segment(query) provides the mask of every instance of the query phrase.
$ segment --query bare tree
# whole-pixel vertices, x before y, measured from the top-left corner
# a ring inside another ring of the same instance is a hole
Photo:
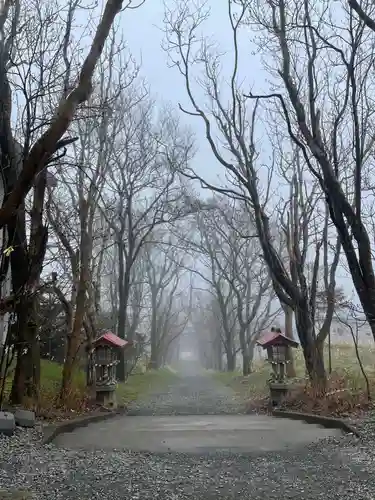
[[[60,298],[66,302],[65,308],[70,308],[66,353],[60,397],[64,400],[70,386],[74,369],[84,346],[86,350],[88,382],[90,373],[89,364],[92,340],[96,335],[96,313],[100,305],[100,277],[102,269],[104,253],[109,242],[110,230],[100,208],[103,192],[106,187],[106,178],[111,166],[111,156],[116,136],[114,132],[115,125],[112,116],[112,110],[120,93],[133,84],[137,74],[137,69],[129,58],[125,59],[125,47],[114,28],[103,55],[98,65],[97,75],[98,85],[88,102],[84,115],[72,125],[72,130],[76,133],[77,139],[68,155],[60,161],[55,173],[60,185],[50,190],[50,201],[48,205],[48,218],[55,234],[70,263],[71,286],[68,297],[63,297],[62,290],[54,289]]]
[[[236,315],[238,324],[237,331],[242,358],[242,369],[245,376],[251,372],[255,345],[260,336],[271,324],[278,311],[271,312],[271,305],[275,295],[271,286],[271,277],[264,262],[260,257],[260,248],[257,238],[251,237],[241,237],[250,226],[248,213],[226,203],[220,203],[217,212],[211,212],[210,215],[214,215],[210,222],[211,228],[211,237],[216,243],[216,252],[214,257],[219,273],[225,278],[234,294],[234,302],[236,309]]]
[[[79,107],[89,98],[92,90],[92,76],[114,19],[122,7],[122,1],[107,2],[90,49],[77,74],[77,79],[68,92],[65,85],[67,80],[69,60],[66,49],[70,42],[73,18],[78,2],[69,1],[66,10],[61,10],[61,5],[41,1],[31,4],[18,0],[1,2],[0,11],[0,134],[1,162],[4,197],[0,211],[0,227],[7,227],[8,248],[15,250],[10,253],[10,264],[12,271],[12,287],[14,295],[18,297],[16,308],[16,322],[12,327],[16,342],[17,362],[11,395],[12,402],[18,403],[28,396],[37,397],[39,378],[39,359],[37,338],[37,296],[48,234],[44,218],[44,201],[48,176],[46,167],[56,160],[55,154],[64,155],[64,148],[74,140],[63,137]],[[33,199],[30,220],[30,238],[27,242],[25,207],[25,196],[33,189]],[[11,105],[22,94],[22,108],[16,117],[21,128],[15,128]],[[67,14],[61,30],[56,30],[56,12]],[[51,113],[48,106],[56,95],[54,109]]]
[[[283,176],[290,187],[289,197],[283,204],[280,221],[285,240],[287,257],[284,262],[288,265],[291,278],[297,287],[299,283],[298,268],[304,273],[309,290],[310,312],[316,333],[316,342],[318,350],[323,354],[324,343],[329,333],[335,308],[336,280],[336,273],[339,262],[341,242],[335,230],[331,236],[332,231],[329,225],[328,207],[321,199],[317,183],[313,178],[309,183],[309,177],[304,175],[306,168],[302,160],[299,149],[293,149],[289,159],[284,155],[281,145],[277,154],[280,163],[279,167]],[[293,321],[289,316],[289,306],[281,304],[286,315],[286,321]],[[319,301],[319,313],[317,316],[317,297],[324,300]],[[314,253],[308,250],[314,247]],[[333,238],[334,244],[329,243]],[[289,324],[287,329],[292,329]],[[323,209],[324,215],[320,214]],[[295,250],[299,247],[300,251]]]
[[[223,347],[220,314],[217,314],[217,306],[214,294],[209,294],[204,291],[199,291],[195,290],[194,295],[195,298],[193,306],[192,324],[193,328],[191,334],[194,335],[193,341],[200,361],[203,367],[220,371],[223,371]]]
[[[111,169],[109,173],[109,187],[103,212],[113,232],[118,255],[118,284],[119,302],[117,331],[120,337],[132,340],[130,331],[126,332],[129,296],[131,288],[131,271],[142,249],[155,227],[168,224],[184,216],[191,208],[186,204],[182,188],[174,171],[170,167],[171,163],[184,171],[192,153],[191,137],[181,130],[173,116],[166,112],[157,117],[155,103],[144,93],[134,92],[122,93],[116,109],[116,140],[112,152]],[[124,381],[126,374],[124,358],[119,365],[119,378]]]
[[[62,138],[66,132],[79,106],[88,99],[92,91],[92,79],[94,71],[116,16],[123,7],[123,0],[113,0],[106,3],[101,20],[98,25],[90,50],[82,65],[72,90],[60,100],[55,113],[51,118],[45,129],[29,150],[23,151],[20,173],[12,184],[7,186],[7,195],[0,212],[0,227],[4,226],[16,213],[18,208],[31,188],[36,175],[47,165],[53,154],[67,143]],[[2,106],[1,128],[2,144],[1,143],[3,170],[7,167],[14,172],[20,171],[16,163],[20,161],[16,154],[11,124],[11,86],[8,78],[9,67],[13,65],[13,51],[16,47],[14,41],[23,29],[20,29],[21,13],[27,11],[27,7],[21,4],[20,0],[12,1],[8,0],[2,3],[0,14],[1,48],[1,70],[2,78],[0,82]],[[72,26],[71,9],[73,5],[71,1],[64,35],[70,37]],[[10,36],[6,37],[4,29],[9,26]],[[59,50],[63,51],[64,43]],[[132,8],[129,3],[126,7]],[[145,2],[141,1],[138,6]]]
[[[237,322],[235,298],[235,293],[233,289],[230,285],[226,276],[222,273],[221,268],[229,266],[224,261],[224,256],[222,252],[222,241],[216,237],[214,225],[211,222],[210,216],[201,211],[196,214],[196,222],[193,224],[191,232],[186,236],[180,235],[180,246],[184,246],[185,250],[195,257],[195,262],[185,265],[188,270],[198,276],[203,284],[202,289],[209,293],[212,297],[211,305],[213,309],[213,313],[219,319],[216,327],[220,335],[226,358],[226,362],[228,371],[233,371],[236,367],[236,356],[238,351],[237,340]],[[214,213],[217,217],[218,212]]]
[[[181,294],[181,280],[182,276],[185,271],[182,265],[184,259],[184,255],[179,255],[179,251],[172,243],[171,237],[167,238],[162,236],[159,231],[159,238],[155,232],[152,237],[160,240],[162,244],[156,245],[151,243],[147,245],[144,252],[146,264],[147,285],[149,289],[150,307],[151,311],[150,340],[151,349],[149,366],[154,369],[159,368],[167,353],[169,345],[182,333],[183,328],[177,328],[176,319],[178,320],[178,300]]]
[[[258,23],[263,41],[268,40],[262,47],[272,47],[271,71],[276,70],[275,91],[259,96],[251,94],[250,98],[272,99],[282,110],[286,127],[293,143],[299,148],[310,171],[317,180],[328,204],[330,217],[338,232],[352,278],[366,316],[375,338],[375,282],[368,222],[366,200],[368,191],[366,185],[371,177],[370,164],[374,148],[374,139],[371,131],[374,125],[373,88],[374,39],[371,18],[374,13],[372,2],[365,1],[360,4],[352,0],[332,3],[325,0],[317,10],[314,3],[307,0],[301,5],[294,1],[281,0],[277,2],[254,3],[249,12],[252,20]],[[281,82],[285,95],[278,89]],[[340,18],[339,26],[334,18]]]
[[[224,85],[220,76],[220,57],[207,42],[200,40],[198,49],[195,42],[199,39],[197,34],[208,15],[202,7],[193,13],[186,1],[181,1],[174,12],[166,10],[166,31],[169,52],[173,61],[182,75],[192,110],[182,108],[187,114],[200,118],[205,126],[206,137],[215,158],[224,168],[232,184],[228,187],[213,185],[196,173],[191,172],[190,177],[199,180],[205,187],[242,201],[248,208],[252,216],[261,247],[264,259],[270,271],[274,289],[281,302],[294,310],[298,335],[302,346],[308,373],[313,383],[318,387],[324,388],[326,377],[323,358],[317,347],[309,290],[301,261],[304,257],[300,245],[300,238],[295,239],[293,249],[295,279],[289,274],[275,245],[276,227],[271,225],[269,216],[266,209],[270,202],[271,186],[274,173],[274,158],[268,159],[268,172],[266,169],[265,190],[260,183],[260,167],[265,165],[259,160],[260,152],[257,145],[256,134],[256,120],[260,105],[257,101],[251,111],[239,83],[239,31],[247,13],[247,2],[235,4],[229,0],[228,5],[229,22],[233,37],[233,51],[232,68],[229,80],[228,96],[224,96]],[[192,66],[203,68],[203,74],[198,79],[212,105],[207,110],[198,103]],[[219,134],[221,145],[215,138]]]

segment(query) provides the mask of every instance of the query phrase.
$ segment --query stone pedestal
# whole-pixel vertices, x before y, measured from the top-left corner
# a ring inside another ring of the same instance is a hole
[[[289,390],[289,386],[287,383],[281,382],[270,382],[269,384],[271,405],[274,407],[279,405],[287,394]]]
[[[11,412],[0,411],[0,434],[4,434],[8,436],[12,436],[13,435],[16,428],[16,425],[14,416]]]
[[[105,408],[112,409],[116,409],[117,407],[116,389],[116,385],[110,385],[106,386],[104,385],[102,386],[98,386],[95,388],[96,392],[96,402]]]
[[[27,410],[17,409],[14,415],[16,424],[17,425],[21,427],[31,428],[35,426],[36,421],[35,412]]]

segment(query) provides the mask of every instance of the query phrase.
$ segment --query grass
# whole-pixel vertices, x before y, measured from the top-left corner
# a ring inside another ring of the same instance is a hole
[[[154,389],[159,387],[163,387],[169,384],[177,375],[167,368],[162,368],[158,370],[149,370],[143,373],[135,373],[131,375],[126,383],[118,383],[117,396],[119,404],[126,405],[137,400],[141,396],[147,395],[149,393]]]
[[[63,366],[54,362],[46,360],[41,360],[41,379],[40,396],[38,404],[36,407],[34,402],[24,405],[34,408],[39,416],[48,419],[70,418],[94,409],[92,403],[90,404],[85,385],[86,379],[86,375],[84,371],[78,370],[74,373],[71,394],[65,408],[57,408],[57,403],[59,392],[61,385]],[[145,371],[143,365],[136,368],[125,383],[118,383],[117,394],[118,404],[125,406],[151,391],[156,387],[167,385],[172,380],[176,377],[175,373],[167,368],[163,368],[159,370],[151,370]],[[5,399],[6,401],[11,388],[13,373],[11,372],[7,378],[5,392]]]
[[[56,393],[60,389],[62,377],[63,366],[57,363],[47,360],[41,360],[41,392],[51,392]],[[86,376],[84,370],[76,370],[73,375],[73,386],[77,389],[84,389],[85,385]]]
[[[255,367],[253,373],[245,378],[240,371],[228,372],[212,372],[213,377],[224,385],[232,388],[236,394],[240,396],[243,399],[251,399],[264,396],[268,392],[267,381],[270,375],[270,369],[269,365],[265,363],[261,364],[259,362],[259,365]]]
[[[252,374],[247,377],[243,377],[241,371],[229,372],[212,372],[212,376],[223,384],[232,388],[241,398],[248,399],[254,399],[263,397],[268,394],[267,380],[268,380],[271,372],[271,368],[267,361],[262,360],[254,363],[254,370]],[[345,378],[348,386],[353,392],[365,389],[365,383],[355,352],[354,346],[346,344],[338,344],[332,346],[331,350],[332,364],[332,371],[337,376]],[[360,346],[358,351],[371,385],[375,388],[375,349],[371,346]],[[301,380],[305,378],[305,368],[304,361],[301,349],[293,351],[297,379]],[[324,352],[325,358],[325,366],[328,371],[328,348]]]

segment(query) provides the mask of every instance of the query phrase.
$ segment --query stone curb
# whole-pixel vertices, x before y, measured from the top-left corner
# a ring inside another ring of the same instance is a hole
[[[78,428],[84,427],[90,424],[107,420],[116,417],[124,415],[127,413],[127,408],[119,408],[121,409],[114,410],[100,411],[90,415],[70,420],[64,421],[55,425],[49,425],[43,426],[43,432],[44,436],[42,442],[43,445],[50,444],[58,436],[62,434],[71,432]]]
[[[316,424],[326,428],[339,429],[344,432],[354,434],[356,437],[361,438],[360,433],[352,426],[348,423],[342,419],[332,417],[328,417],[314,414],[282,410],[278,409],[272,410],[272,415],[275,417],[292,419],[293,420],[301,420],[307,423],[312,424]]]

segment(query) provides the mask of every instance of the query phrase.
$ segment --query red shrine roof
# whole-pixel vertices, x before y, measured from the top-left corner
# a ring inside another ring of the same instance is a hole
[[[115,347],[124,348],[133,344],[131,341],[126,340],[122,339],[113,333],[109,331],[107,331],[99,337],[93,342],[94,345],[99,343],[101,342],[105,342],[110,344]]]
[[[264,348],[270,347],[276,345],[288,345],[292,347],[298,347],[299,343],[296,341],[287,337],[280,331],[274,330],[275,331],[271,331],[264,334],[257,342],[257,344]]]

